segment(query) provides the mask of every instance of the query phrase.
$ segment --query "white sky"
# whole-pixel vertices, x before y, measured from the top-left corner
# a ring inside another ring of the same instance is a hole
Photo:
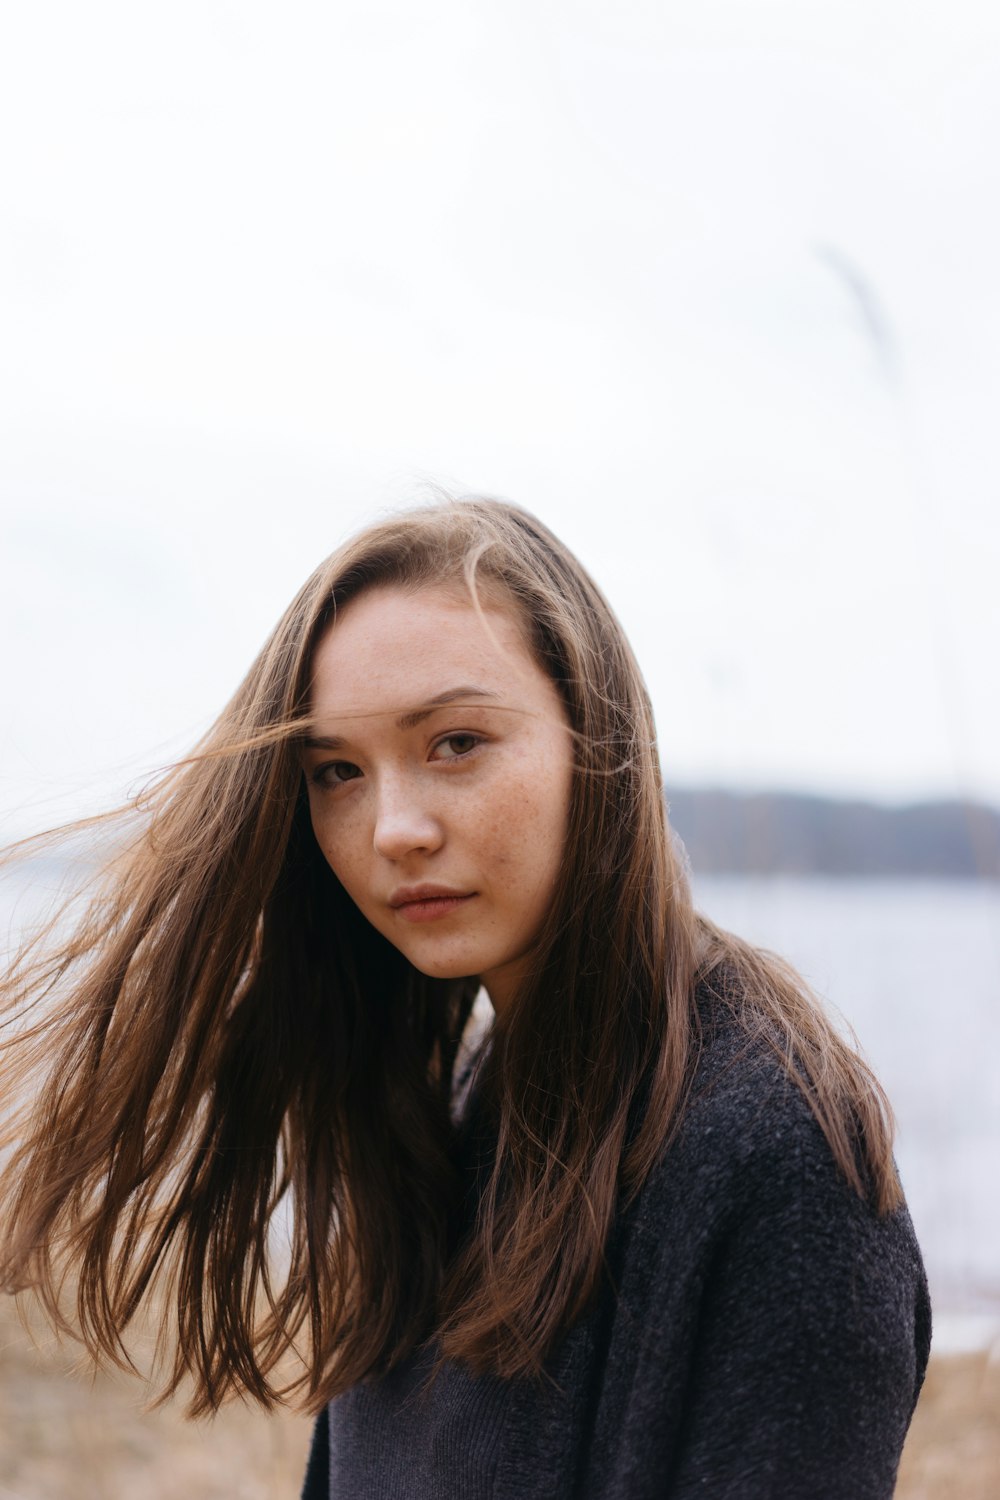
[[[435,0],[413,3],[57,3],[9,8],[0,43],[0,473],[5,689],[0,795],[18,829],[95,804],[193,739],[220,708],[305,574],[353,528],[430,477],[525,503],[577,548],[629,629],[654,694],[668,784],[786,786],[899,800],[926,794],[1000,796],[1000,702],[995,685],[1000,619],[1000,295],[1000,6],[957,0],[947,6],[887,1]]]

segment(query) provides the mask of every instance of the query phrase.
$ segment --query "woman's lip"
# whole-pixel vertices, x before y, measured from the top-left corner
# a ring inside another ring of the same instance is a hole
[[[447,915],[472,898],[474,893],[464,895],[453,894],[430,896],[407,900],[394,905],[394,909],[407,920],[413,922],[428,922]]]

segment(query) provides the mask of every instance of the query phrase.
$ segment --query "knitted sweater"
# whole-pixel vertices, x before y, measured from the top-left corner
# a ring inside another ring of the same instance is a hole
[[[631,1207],[619,1217],[608,1243],[609,1279],[591,1309],[562,1340],[543,1383],[475,1376],[451,1363],[428,1385],[429,1350],[385,1378],[358,1386],[332,1402],[317,1422],[302,1500],[654,1500],[709,1496],[716,1500],[866,1500],[891,1496],[904,1437],[923,1377],[930,1343],[930,1309],[922,1263],[906,1208],[881,1219],[845,1184],[803,1095],[763,1044],[751,1046],[732,1022],[720,1022],[708,1034],[681,1129]]]

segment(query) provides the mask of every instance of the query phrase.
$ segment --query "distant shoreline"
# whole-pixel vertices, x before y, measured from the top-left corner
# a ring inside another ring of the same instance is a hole
[[[671,823],[684,846],[696,875],[831,875],[835,876],[1000,880],[1000,812],[980,802],[930,801],[897,807],[784,792],[743,793],[716,788],[671,788],[668,793]]]

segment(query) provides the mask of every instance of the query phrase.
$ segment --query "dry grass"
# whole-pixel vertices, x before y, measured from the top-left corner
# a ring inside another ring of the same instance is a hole
[[[983,1354],[970,1354],[932,1360],[903,1455],[896,1500],[997,1500],[1000,1495],[1000,1364]]]
[[[230,1405],[211,1423],[189,1423],[176,1405],[149,1414],[141,1411],[141,1387],[125,1377],[73,1375],[74,1353],[46,1338],[36,1349],[22,1327],[8,1298],[0,1301],[0,1500],[124,1500],[138,1495],[155,1500],[295,1500],[301,1483],[309,1437],[309,1420],[286,1413],[265,1417],[255,1410]],[[903,1458],[896,1500],[996,1500],[1000,1493],[1000,1368],[980,1354],[933,1360]]]
[[[34,1342],[21,1325],[10,1298],[0,1299],[0,1500],[133,1500],[272,1500],[295,1499],[301,1487],[311,1426],[310,1419],[283,1412],[267,1417],[257,1409],[230,1404],[212,1422],[189,1422],[178,1403],[149,1413],[142,1410],[143,1388],[136,1379],[114,1374],[79,1374],[77,1351],[33,1329]]]

